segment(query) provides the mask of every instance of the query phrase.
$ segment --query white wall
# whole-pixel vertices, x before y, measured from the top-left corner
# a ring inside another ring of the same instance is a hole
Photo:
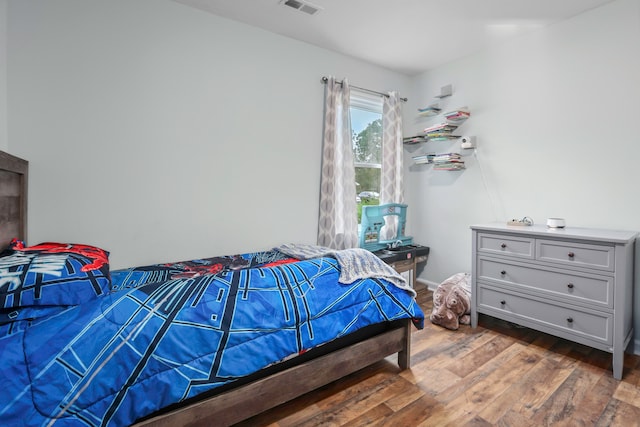
[[[471,118],[459,129],[461,135],[477,135],[478,151],[463,152],[467,169],[461,172],[436,172],[428,165],[411,165],[412,151],[459,152],[458,143],[434,142],[405,150],[406,168],[406,196],[410,211],[408,226],[417,241],[431,247],[429,263],[419,278],[433,285],[458,272],[471,270],[471,224],[498,221],[528,216],[543,225],[548,217],[564,217],[569,226],[640,230],[640,199],[637,188],[640,178],[640,140],[638,122],[640,114],[640,3],[636,0],[619,0],[574,18],[519,38],[501,46],[460,60],[418,76],[410,105],[412,110],[430,103],[443,85],[454,84],[454,95],[446,100],[445,107],[453,108],[468,105],[472,112]],[[429,124],[414,118],[406,123],[408,134]],[[640,316],[635,316],[636,351],[640,353]],[[640,314],[640,292],[635,292],[635,312]],[[640,283],[640,270],[636,268],[636,283]]]
[[[7,63],[6,59],[7,41],[7,0],[0,0],[0,150],[7,150],[8,145],[7,136],[8,138],[7,125]]]
[[[640,116],[640,16],[638,0],[619,0],[571,19],[530,34],[491,50],[485,51],[425,73],[415,78],[415,89],[409,107],[413,109],[430,104],[442,85],[453,84],[454,96],[445,99],[445,109],[468,105],[473,115],[458,131],[463,135],[477,135],[478,149],[463,152],[467,170],[459,172],[437,172],[429,165],[411,165],[412,151],[460,151],[458,142],[431,142],[406,149],[406,194],[411,210],[408,226],[417,240],[433,247],[429,267],[423,274],[424,279],[438,282],[457,272],[470,270],[470,224],[528,217],[541,224],[549,217],[564,217],[570,226],[640,230],[640,199],[636,191],[640,176],[637,160],[640,156],[638,120]],[[431,122],[414,118],[405,131],[422,129]]]
[[[396,89],[405,94],[411,85],[408,77],[166,0],[106,1],[65,0],[9,0],[8,66],[9,94],[9,152],[30,160],[29,241],[61,240],[95,244],[110,250],[112,268],[265,249],[287,242],[316,243],[324,86],[319,82],[323,75],[347,76],[354,85],[385,91]]]

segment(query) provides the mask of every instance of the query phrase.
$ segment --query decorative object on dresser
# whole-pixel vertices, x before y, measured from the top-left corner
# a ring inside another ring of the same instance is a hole
[[[637,232],[570,227],[566,228],[549,228],[545,226],[515,227],[502,224],[471,225],[473,237],[471,325],[477,327],[479,314],[485,314],[612,353],[614,379],[622,379],[624,352],[633,335],[632,311],[634,248]]]

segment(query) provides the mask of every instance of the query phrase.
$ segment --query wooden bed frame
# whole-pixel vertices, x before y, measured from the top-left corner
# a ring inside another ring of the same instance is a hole
[[[346,343],[340,348],[323,355],[311,358],[280,371],[269,374],[256,380],[171,411],[134,424],[135,427],[146,426],[160,427],[193,426],[228,426],[246,419],[286,402],[359,370],[398,352],[398,363],[401,369],[409,368],[411,321],[406,319],[400,322],[391,323],[386,330],[355,342]]]
[[[4,248],[15,237],[26,241],[27,235],[27,193],[28,171],[28,162],[24,160],[0,151],[0,243]]]
[[[410,346],[412,322],[408,319],[373,326],[359,333],[355,333],[315,349],[281,364],[262,370],[236,386],[219,388],[213,396],[198,397],[134,423],[136,427],[162,426],[228,426],[246,419],[293,399],[372,364],[398,352],[398,364],[402,370],[410,366]],[[14,236],[26,241],[27,233],[27,192],[28,162],[24,160],[0,151],[0,243],[4,248]]]

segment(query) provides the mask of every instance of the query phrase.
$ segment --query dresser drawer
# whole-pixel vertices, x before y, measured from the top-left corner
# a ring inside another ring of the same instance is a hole
[[[496,254],[518,257],[522,258],[533,259],[534,255],[534,239],[530,238],[514,236],[504,236],[480,233],[478,236],[477,249],[479,253]]]
[[[477,268],[478,280],[494,282],[514,288],[521,288],[531,293],[545,294],[552,298],[560,298],[571,303],[594,305],[594,308],[613,308],[613,278],[604,276],[563,271],[559,269],[545,269],[526,266],[494,259],[479,258]]]
[[[612,344],[612,314],[601,312],[582,311],[574,308],[513,294],[481,285],[478,288],[478,306],[480,310],[485,309],[489,314],[508,315],[514,316],[527,323],[540,325],[565,334],[575,335],[607,345]]]
[[[540,239],[536,241],[536,259],[542,261],[555,263],[559,264],[591,268],[609,271],[614,271],[614,266],[615,250],[613,246],[584,244]]]

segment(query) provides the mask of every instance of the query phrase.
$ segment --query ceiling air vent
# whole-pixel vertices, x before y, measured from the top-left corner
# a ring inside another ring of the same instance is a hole
[[[318,6],[306,1],[296,0],[282,0],[280,3],[310,15],[313,15],[323,9]]]

